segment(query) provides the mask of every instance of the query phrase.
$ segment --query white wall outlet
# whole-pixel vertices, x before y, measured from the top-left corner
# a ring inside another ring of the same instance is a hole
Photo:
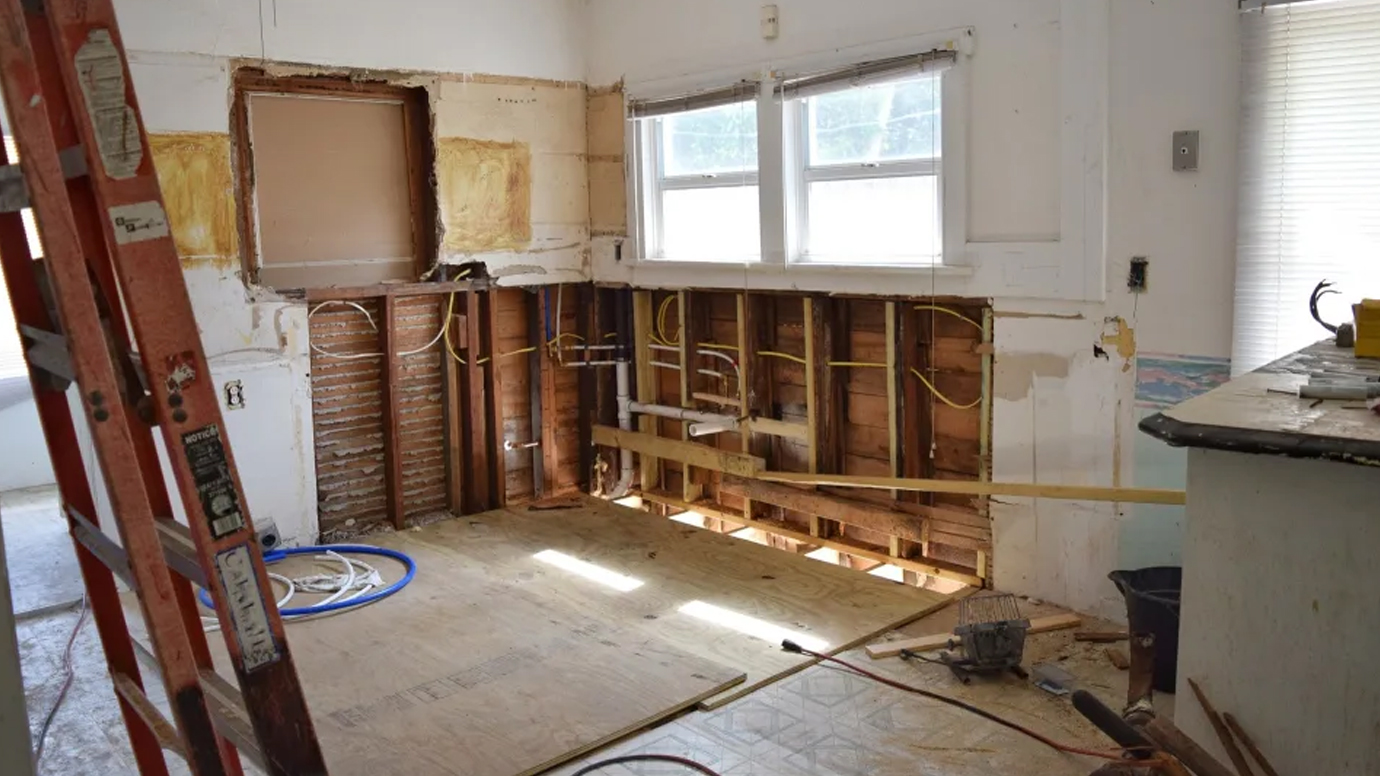
[[[777,4],[768,4],[761,7],[761,32],[763,39],[770,40],[776,39],[779,35],[779,13]]]

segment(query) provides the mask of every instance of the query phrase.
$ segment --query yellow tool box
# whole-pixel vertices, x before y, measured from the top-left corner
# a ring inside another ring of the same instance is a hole
[[[1380,300],[1366,299],[1359,304],[1353,306],[1356,328],[1355,354],[1359,357],[1380,358]]]

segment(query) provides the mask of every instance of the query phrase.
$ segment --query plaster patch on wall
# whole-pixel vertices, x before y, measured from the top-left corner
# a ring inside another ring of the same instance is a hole
[[[1019,354],[999,354],[995,362],[993,382],[995,395],[1001,399],[1009,401],[1021,401],[1030,395],[1036,377],[1068,378],[1071,358],[1055,354],[1041,353],[1021,353]]]
[[[437,196],[444,229],[443,247],[451,253],[472,253],[525,249],[532,240],[531,202],[532,198],[532,155],[527,143],[506,143],[465,138],[442,138],[437,141]]]
[[[230,137],[225,133],[178,133],[174,134],[150,134],[149,142],[178,254],[184,266],[208,264],[226,268],[238,263],[238,243],[230,155]]]
[[[1114,347],[1119,356],[1124,360],[1122,371],[1129,372],[1133,365],[1136,354],[1136,346],[1135,331],[1122,317],[1110,317],[1105,320],[1103,333],[1101,339],[1102,344]]]

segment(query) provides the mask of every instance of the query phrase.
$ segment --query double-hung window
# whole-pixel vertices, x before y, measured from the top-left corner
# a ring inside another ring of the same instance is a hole
[[[955,185],[962,165],[944,166],[946,74],[958,60],[957,50],[945,48],[831,69],[773,72],[766,83],[746,82],[688,95],[630,102],[636,169],[632,201],[641,259],[858,266],[932,266],[945,263],[946,247],[961,250],[965,236],[961,214],[963,187]]]
[[[648,258],[696,261],[755,261],[760,254],[757,84],[745,83],[692,97],[638,104],[634,109],[642,161],[642,222]]]
[[[929,57],[910,57],[875,64],[869,73],[852,69],[785,83],[780,90],[797,133],[797,186],[788,188],[788,206],[795,206],[799,227],[797,260],[838,264],[937,264],[943,262],[942,76]]]

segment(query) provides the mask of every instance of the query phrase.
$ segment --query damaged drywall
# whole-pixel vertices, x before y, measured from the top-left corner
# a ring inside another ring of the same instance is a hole
[[[1036,379],[1041,377],[1056,378],[1068,378],[1071,357],[1049,353],[1011,353],[999,355],[995,360],[993,379],[993,393],[996,398],[1011,401],[1019,401],[1029,395]]]
[[[530,147],[524,143],[504,143],[464,138],[442,138],[437,141],[437,199],[444,229],[443,248],[449,252],[469,254],[497,251],[520,251],[530,244],[532,237],[532,159]]]
[[[170,134],[150,134],[149,143],[165,206],[179,256],[184,265],[211,263],[219,267],[232,266],[239,263],[239,254],[229,136],[223,133],[189,132]]]

